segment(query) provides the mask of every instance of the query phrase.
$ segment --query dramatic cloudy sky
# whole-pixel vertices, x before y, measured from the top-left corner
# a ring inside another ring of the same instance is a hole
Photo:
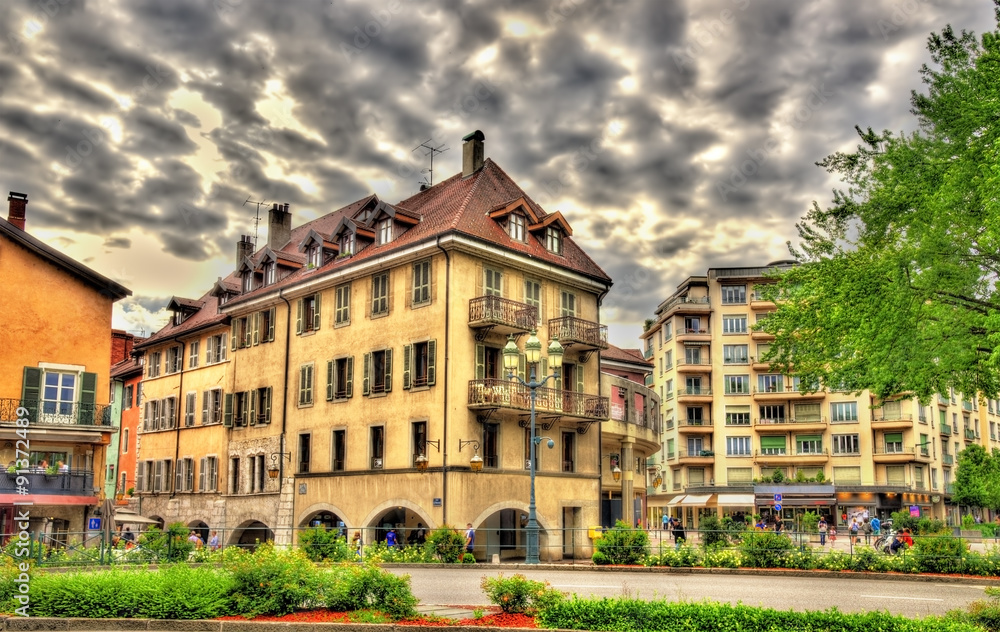
[[[550,3],[527,0],[288,0],[6,0],[0,4],[0,189],[29,193],[28,230],[132,289],[135,296],[117,306],[114,325],[135,331],[157,329],[159,312],[171,295],[196,297],[232,268],[239,234],[252,232],[253,199],[291,203],[295,224],[313,218],[373,191],[392,203],[417,190],[427,160],[412,148],[429,139],[450,149],[435,159],[435,182],[460,170],[462,135],[480,128],[491,156],[549,211],[562,210],[588,253],[616,280],[603,312],[616,344],[637,347],[642,322],[682,279],[717,265],[759,265],[788,256],[785,243],[813,199],[826,203],[836,182],[812,163],[834,151],[855,146],[854,125],[912,130],[908,90],[920,87],[917,69],[927,59],[926,36],[948,24],[980,33],[995,28],[992,3],[986,0],[568,0]]]

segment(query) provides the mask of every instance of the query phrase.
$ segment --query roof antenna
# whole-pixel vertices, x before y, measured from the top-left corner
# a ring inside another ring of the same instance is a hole
[[[260,221],[260,212],[259,212],[261,205],[266,205],[267,201],[266,200],[256,201],[251,200],[252,195],[248,195],[247,199],[242,206],[246,206],[248,204],[256,204],[256,214],[254,220],[254,252],[257,252],[258,229]]]
[[[432,143],[432,139],[429,139],[416,147],[410,152],[423,148],[427,150],[424,155],[429,157],[430,164],[429,168],[421,171],[421,173],[429,173],[429,181],[421,182],[421,191],[433,185],[433,167],[434,155],[437,153],[443,153],[449,149],[445,147],[443,150],[444,144],[434,147]]]

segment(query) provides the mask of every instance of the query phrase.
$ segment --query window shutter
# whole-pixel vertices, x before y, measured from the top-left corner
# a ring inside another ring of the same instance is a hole
[[[315,307],[313,319],[313,330],[319,330],[321,322],[321,294],[317,293],[315,296]]]
[[[475,348],[475,371],[476,369],[475,378],[479,380],[485,379],[485,346],[477,344]]]
[[[346,390],[347,391],[346,395],[349,399],[353,394],[353,356],[347,359],[347,367]]]
[[[302,323],[303,301],[302,299],[299,299],[296,304],[297,306],[296,329],[296,334],[301,334],[303,330]]]
[[[147,401],[144,406],[143,417],[143,430],[147,432],[150,428],[150,402]]]
[[[254,389],[247,393],[248,407],[248,425],[256,425],[257,421],[257,402],[258,390]]]
[[[268,320],[268,329],[266,333],[267,338],[265,339],[269,342],[274,340],[275,309],[275,308],[271,307],[269,311],[270,316]]]
[[[218,463],[216,457],[210,457],[210,469],[209,480],[210,488],[213,492],[218,490]]]
[[[903,434],[901,433],[885,433],[884,437],[885,443],[901,443]]]
[[[187,480],[186,491],[194,491],[194,477],[195,473],[194,468],[194,461],[190,459],[186,460],[187,466]]]
[[[575,388],[576,392],[580,393],[584,393],[584,366],[578,363],[575,367],[575,373],[576,381]]]
[[[370,393],[370,383],[371,361],[371,353],[366,353],[363,357],[363,395],[367,397]]]
[[[209,423],[209,411],[210,399],[211,391],[203,391],[202,423],[203,426]]]
[[[139,462],[137,465],[136,476],[136,480],[135,489],[138,491],[145,491],[146,471],[145,462]]]
[[[233,393],[227,393],[224,397],[224,407],[223,422],[225,427],[231,428],[233,425]]]
[[[206,485],[207,483],[206,477],[207,465],[207,457],[205,457],[200,459],[198,491],[207,491]]]
[[[157,492],[161,491],[162,485],[163,465],[163,461],[155,461],[154,469],[153,482],[153,491]]]
[[[392,349],[385,349],[385,385],[384,392],[390,392],[392,385]]]
[[[205,365],[212,363],[213,350],[215,342],[215,336],[209,336],[206,341]]]
[[[175,472],[175,476],[174,489],[179,491],[183,490],[184,477],[183,476],[183,460],[178,460],[176,464]]]
[[[219,361],[225,361],[227,357],[226,355],[227,351],[226,342],[225,344],[225,339],[226,333],[221,333],[223,334],[219,334],[221,342],[219,346],[220,355]]]
[[[784,449],[786,445],[786,438],[782,436],[774,437],[762,436],[760,439],[760,444],[762,449]]]
[[[231,321],[230,341],[231,347],[231,351],[235,351],[237,348],[237,325],[240,320],[241,319],[235,318]]]
[[[542,357],[539,362],[538,373],[536,376],[536,381],[540,381],[548,375],[547,357]],[[560,377],[554,379],[554,387],[561,390],[562,374],[560,371]]]
[[[335,363],[332,359],[327,362],[327,380],[326,399],[329,401],[334,399],[334,367]]]
[[[97,374],[92,372],[83,372],[81,382],[80,405],[78,412],[79,423],[83,425],[94,425],[100,422],[100,420],[95,419],[96,401]]]
[[[404,345],[404,352],[403,383],[403,389],[406,390],[410,389],[411,384],[410,383],[411,379],[410,375],[411,369],[411,365],[412,345]]]
[[[260,413],[262,418],[261,423],[265,424],[269,424],[271,420],[272,387],[265,387],[264,398],[262,405],[262,409]]]
[[[429,340],[427,344],[428,346],[427,382],[428,386],[436,384],[436,340]]]
[[[261,312],[255,312],[252,316],[252,345],[258,345],[260,341]]]

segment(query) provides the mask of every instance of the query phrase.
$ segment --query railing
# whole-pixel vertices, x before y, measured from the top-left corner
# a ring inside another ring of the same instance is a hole
[[[965,429],[964,430],[964,436],[966,440],[974,440],[976,439],[976,435],[975,430],[967,428]]]
[[[42,471],[27,471],[23,474],[9,473],[0,474],[0,494],[15,492],[21,495],[57,495],[94,496],[93,472],[88,470],[68,470],[70,471],[53,474],[47,474]],[[24,489],[26,494],[21,494]]]
[[[769,448],[755,451],[755,456],[789,456],[788,448]]]
[[[17,410],[22,407],[28,411],[27,417],[32,425],[63,425],[112,427],[110,405],[94,404],[75,404],[46,401],[3,398],[0,401],[0,423],[15,423],[18,418]]]
[[[884,413],[880,415],[873,415],[872,420],[874,422],[908,421],[912,422],[913,418],[912,414],[894,413],[886,414]],[[877,410],[874,412],[878,412],[878,408]]]
[[[924,447],[903,446],[896,444],[882,444],[874,446],[874,454],[879,455],[908,455],[918,456],[926,458],[930,458],[930,452]]]
[[[945,422],[940,423],[940,435],[950,436],[953,434],[951,426]]]
[[[707,327],[684,327],[679,331],[679,335],[685,335],[689,334],[694,335],[706,335],[710,334],[710,329]]]
[[[789,418],[754,418],[754,425],[766,425],[785,424],[789,424]]]
[[[830,451],[826,448],[819,448],[821,449],[804,450],[796,449],[795,454],[797,456],[828,456]]]
[[[942,463],[945,465],[952,465],[954,462],[954,458],[952,454],[942,454]]]
[[[946,494],[953,494],[954,492],[954,483],[946,483],[944,486],[944,490]]]
[[[560,341],[575,342],[602,349],[608,349],[608,329],[606,325],[570,316],[565,316],[560,318],[550,319],[548,323],[550,338],[554,338]]]
[[[712,395],[712,389],[705,387],[693,387],[689,388],[678,388],[678,396],[687,396],[708,395]]]
[[[691,366],[702,367],[706,366],[711,367],[713,363],[709,360],[702,360],[694,361],[680,360],[679,358],[678,363],[678,368]]]
[[[786,393],[786,385],[782,384],[774,384],[776,385],[771,385],[765,388],[759,388],[755,387],[753,390],[754,394],[781,393]]]
[[[473,298],[469,303],[469,323],[486,322],[505,325],[527,331],[536,327],[538,320],[538,312],[535,306],[492,295]]]
[[[974,409],[973,404],[972,402],[967,401],[963,401],[962,404],[962,408],[967,411],[971,411]]]
[[[715,456],[715,452],[713,450],[703,449],[694,450],[678,449],[678,458],[711,458]]]
[[[536,399],[535,403],[536,411],[559,413],[572,416],[596,419],[609,419],[609,398],[605,397],[544,387],[538,387],[535,391]],[[519,382],[495,379],[469,381],[468,405],[494,405],[500,407],[529,411],[531,406],[531,390]]]
[[[643,357],[643,358],[647,360],[649,359],[653,356],[654,352],[653,348],[652,347],[648,347],[644,350]]]
[[[669,301],[657,312],[661,313],[665,313],[671,309],[679,305],[702,305],[709,306],[710,300],[708,297],[690,297],[682,296]]]
[[[710,420],[698,419],[681,419],[677,421],[679,426],[696,427],[712,427],[714,423]]]
[[[610,417],[613,420],[638,426],[650,428],[659,433],[660,424],[653,410],[643,412],[635,409],[626,409],[624,405],[613,401],[610,405],[611,412]]]

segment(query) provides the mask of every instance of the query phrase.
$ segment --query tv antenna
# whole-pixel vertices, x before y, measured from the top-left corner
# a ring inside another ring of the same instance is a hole
[[[267,200],[255,201],[251,200],[252,196],[250,194],[242,206],[246,206],[248,204],[256,204],[256,212],[254,220],[254,250],[256,253],[257,247],[258,229],[260,221],[260,207],[267,204]]]
[[[443,153],[449,149],[444,147],[444,144],[434,147],[432,143],[432,139],[428,139],[428,140],[420,144],[411,151],[415,151],[423,147],[426,151],[424,155],[429,157],[429,168],[421,171],[421,174],[425,172],[429,174],[429,186],[433,186],[433,163],[435,154]]]

